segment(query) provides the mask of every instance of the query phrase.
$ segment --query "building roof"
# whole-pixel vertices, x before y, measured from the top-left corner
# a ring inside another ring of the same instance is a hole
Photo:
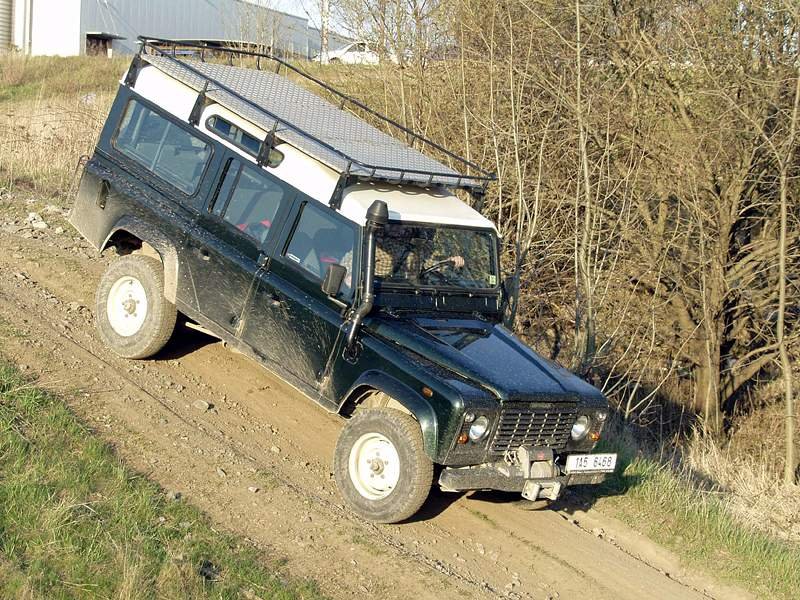
[[[334,105],[284,77],[272,72],[185,59],[179,60],[172,56],[143,53],[141,58],[161,71],[199,92],[205,89],[207,97],[233,111],[267,131],[274,130],[276,137],[289,143],[340,173],[375,180],[397,181],[457,188],[480,188],[490,179],[484,171],[477,175],[461,173],[424,154],[374,127],[348,110]],[[376,114],[383,122],[399,126]],[[467,166],[467,161],[451,155]]]

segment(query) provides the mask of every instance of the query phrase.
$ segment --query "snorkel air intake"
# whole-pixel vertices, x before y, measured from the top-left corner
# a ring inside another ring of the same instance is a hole
[[[388,222],[388,207],[384,201],[376,200],[371,205],[366,214],[366,254],[364,262],[363,292],[360,303],[353,313],[350,327],[347,338],[346,351],[352,353],[358,331],[363,320],[373,308],[374,298],[374,276],[375,270],[376,236],[379,231],[383,230]]]

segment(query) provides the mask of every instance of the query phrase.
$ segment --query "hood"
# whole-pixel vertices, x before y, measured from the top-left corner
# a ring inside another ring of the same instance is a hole
[[[601,392],[566,369],[535,353],[503,326],[477,320],[381,317],[372,318],[369,327],[370,331],[404,348],[491,391],[502,401],[575,401],[593,403],[607,403]]]

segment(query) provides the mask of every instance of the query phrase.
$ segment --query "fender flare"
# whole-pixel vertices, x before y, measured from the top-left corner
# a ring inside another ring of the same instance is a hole
[[[401,404],[419,423],[422,433],[425,452],[432,460],[437,461],[438,418],[431,404],[423,397],[411,388],[394,377],[378,370],[370,370],[363,373],[351,387],[338,408],[338,413],[353,398],[360,389],[371,388],[386,394]]]
[[[129,215],[125,215],[116,222],[99,248],[101,252],[106,249],[112,237],[119,231],[124,231],[133,235],[153,247],[160,257],[164,268],[164,293],[167,300],[174,304],[177,298],[177,290],[179,267],[178,253],[174,244],[159,230],[139,218]]]

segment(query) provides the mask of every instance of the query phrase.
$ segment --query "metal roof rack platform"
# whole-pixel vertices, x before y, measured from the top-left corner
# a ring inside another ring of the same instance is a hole
[[[125,83],[132,86],[144,61],[199,92],[198,107],[207,100],[215,102],[239,114],[270,133],[266,142],[271,143],[276,138],[287,142],[337,171],[345,183],[349,180],[376,180],[463,189],[482,197],[488,184],[495,179],[494,175],[379,113],[283,60],[268,54],[209,45],[204,42],[171,40],[141,36],[140,51],[134,60]],[[390,131],[438,151],[462,172],[447,166],[374,127],[348,110],[348,106],[363,111]],[[279,74],[282,67],[323,88],[339,101],[338,107]],[[232,64],[234,55],[255,58],[256,68],[237,67]],[[228,64],[205,62],[205,53],[227,53]],[[195,59],[179,55],[179,50],[196,49]],[[263,70],[262,58],[275,63],[274,71]]]

